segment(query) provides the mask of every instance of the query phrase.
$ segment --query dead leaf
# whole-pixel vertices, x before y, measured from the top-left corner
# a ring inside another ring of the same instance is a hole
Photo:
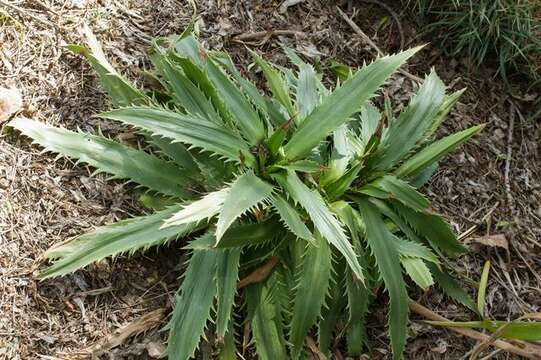
[[[494,235],[490,235],[478,237],[476,237],[471,238],[466,242],[470,242],[483,245],[485,246],[496,247],[500,247],[505,249],[508,250],[508,242],[504,234],[492,234]]]
[[[15,88],[6,88],[0,87],[0,123],[5,121],[13,114],[19,110],[22,106],[22,98],[21,94],[19,90]]]

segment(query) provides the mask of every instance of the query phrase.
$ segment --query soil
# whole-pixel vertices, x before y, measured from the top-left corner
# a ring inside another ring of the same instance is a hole
[[[42,253],[54,243],[65,241],[92,228],[143,212],[125,184],[107,181],[104,175],[92,175],[92,169],[45,153],[4,126],[0,138],[0,359],[72,359],[89,357],[87,350],[114,337],[117,330],[155,309],[167,309],[178,286],[183,255],[178,246],[100,262],[70,276],[39,282],[34,271],[43,266]],[[430,184],[424,189],[438,210],[447,216],[458,234],[473,229],[463,240],[470,244],[471,253],[453,261],[455,272],[476,281],[486,260],[491,260],[492,268],[487,294],[488,314],[493,319],[514,319],[526,313],[541,312],[541,127],[539,121],[527,117],[530,104],[539,96],[519,81],[508,90],[489,67],[474,73],[467,71],[464,59],[446,58],[430,43],[406,68],[410,72],[423,77],[433,66],[452,91],[467,87],[466,93],[442,127],[440,136],[480,123],[488,124],[483,132],[443,162]],[[21,115],[66,128],[95,132],[98,127],[114,136],[123,130],[91,116],[110,107],[95,75],[83,59],[70,53],[63,45],[82,42],[81,27],[86,22],[103,45],[106,54],[125,75],[140,85],[144,80],[140,71],[150,68],[145,52],[152,37],[180,33],[192,17],[190,4],[175,0],[22,0],[18,1],[0,0],[0,86],[16,86],[24,94]],[[246,47],[254,48],[276,63],[287,64],[279,44],[285,43],[327,71],[332,59],[357,67],[377,56],[375,51],[337,14],[338,4],[385,53],[397,52],[401,45],[397,26],[388,10],[373,1],[355,0],[344,2],[305,0],[286,8],[281,1],[198,0],[201,36],[207,47],[230,50],[236,63],[245,71],[250,61]],[[477,343],[449,331],[428,326],[413,314],[406,359],[467,359]],[[125,341],[100,356],[104,359],[148,359],[162,348],[166,336],[157,326]],[[473,319],[474,315],[445,297],[436,289],[423,293],[412,289],[411,298],[450,319]],[[368,325],[373,352],[365,358],[390,359],[383,306],[374,306]],[[416,86],[407,76],[395,76],[376,101],[388,97],[399,112]],[[407,48],[429,39],[397,2],[386,1],[399,16]],[[243,43],[234,42],[235,35],[274,30],[295,30],[296,34],[254,38]],[[496,359],[512,359],[510,355],[490,348],[484,354]],[[507,247],[495,246],[495,236]],[[209,353],[209,346],[202,346],[202,354]]]

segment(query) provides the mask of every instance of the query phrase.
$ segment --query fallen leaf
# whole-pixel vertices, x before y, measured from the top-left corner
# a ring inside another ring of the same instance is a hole
[[[504,234],[492,234],[494,235],[490,235],[478,237],[475,237],[471,238],[466,242],[480,244],[485,246],[496,247],[500,247],[505,249],[508,250],[508,242]]]
[[[15,88],[6,88],[0,87],[0,123],[6,121],[11,115],[19,110],[22,106],[22,98],[21,94],[19,90]]]

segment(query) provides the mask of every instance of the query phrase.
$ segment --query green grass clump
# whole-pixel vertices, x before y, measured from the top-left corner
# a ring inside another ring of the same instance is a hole
[[[515,70],[530,77],[535,83],[539,82],[541,75],[541,2],[534,0],[402,0],[417,10],[425,26],[423,31],[433,37],[431,41],[434,45],[442,47],[450,56],[467,56],[471,61],[472,65],[478,67],[493,59],[497,61],[499,74],[507,83],[510,70]]]

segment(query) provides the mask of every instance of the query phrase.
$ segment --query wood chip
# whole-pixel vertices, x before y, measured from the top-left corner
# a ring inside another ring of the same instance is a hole
[[[15,88],[6,88],[0,87],[0,123],[5,121],[13,114],[19,110],[22,106],[22,98],[21,94],[19,90]]]

